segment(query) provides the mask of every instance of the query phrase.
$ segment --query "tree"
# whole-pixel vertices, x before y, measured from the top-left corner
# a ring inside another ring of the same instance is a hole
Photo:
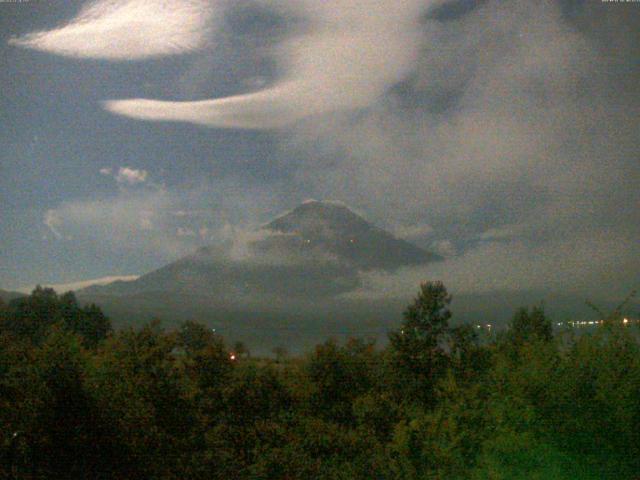
[[[163,332],[158,321],[153,321],[138,330],[128,329],[110,337],[99,351],[94,365],[88,373],[86,382],[99,410],[113,429],[124,452],[121,462],[138,474],[118,478],[178,478],[180,468],[179,457],[192,450],[191,436],[196,420],[195,406],[192,401],[190,384],[174,353],[177,342],[175,334]]]
[[[451,298],[442,282],[426,282],[421,284],[419,294],[404,312],[404,320],[400,331],[390,333],[391,350],[394,368],[400,374],[402,381],[411,394],[428,403],[433,400],[432,395],[435,384],[442,376],[446,369],[448,361],[444,348],[449,330],[448,322],[451,317],[449,306],[451,302]]]
[[[182,323],[178,332],[178,342],[186,351],[192,353],[201,350],[214,343],[216,335],[210,329],[199,323],[191,320]]]
[[[450,329],[449,338],[449,351],[451,368],[458,379],[465,381],[471,381],[488,369],[490,362],[488,351],[480,346],[478,336],[475,330],[469,325],[462,325]]]
[[[92,349],[105,339],[112,330],[111,321],[96,304],[92,304],[82,309],[81,321],[72,331],[82,336],[84,345]]]
[[[240,341],[236,341],[234,344],[233,350],[237,358],[250,357],[250,352],[249,350],[244,343]]]
[[[275,356],[276,360],[276,362],[280,363],[286,359],[288,355],[288,351],[285,347],[279,346],[273,348],[272,352]]]
[[[518,345],[534,341],[543,341],[548,342],[553,338],[553,334],[551,322],[546,316],[542,307],[535,306],[530,311],[526,308],[520,308],[515,314],[510,323],[508,336],[511,341]]]
[[[375,365],[375,356],[373,352],[373,344],[354,339],[349,339],[344,347],[340,347],[333,339],[317,346],[314,353],[310,355],[306,364],[306,375],[313,384],[314,392],[311,401],[314,411],[321,416],[332,421],[345,424],[353,423],[352,401],[369,390],[373,387],[372,370]]]
[[[59,311],[59,317],[66,329],[81,336],[85,347],[93,348],[103,341],[112,330],[111,323],[108,317],[105,316],[99,307],[93,304],[83,308],[79,307],[77,300],[73,292],[67,292],[59,297],[58,305]]]
[[[84,347],[95,348],[112,330],[110,319],[103,314],[100,308],[93,304],[84,308],[80,307],[76,298],[72,292],[67,292],[59,297],[53,289],[37,286],[30,296],[12,301],[9,306],[0,317],[0,329],[16,337],[27,339],[39,345],[45,338],[53,325],[60,324],[64,329],[81,336]]]
[[[53,289],[37,286],[29,296],[11,301],[2,328],[13,336],[26,338],[35,343],[40,343],[46,335],[47,328],[60,319],[59,314],[59,303],[57,294]]]

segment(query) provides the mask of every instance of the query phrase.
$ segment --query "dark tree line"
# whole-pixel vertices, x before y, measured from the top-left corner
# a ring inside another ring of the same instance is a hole
[[[252,358],[241,343],[229,349],[223,338],[197,322],[187,322],[174,331],[164,331],[156,321],[141,328],[114,332],[98,306],[80,307],[73,294],[57,295],[53,290],[37,289],[29,296],[0,307],[0,478],[192,479],[607,479],[636,478],[640,470],[640,344],[635,330],[612,320],[587,335],[577,337],[568,332],[555,332],[542,308],[519,309],[505,333],[482,341],[470,326],[451,327],[451,298],[444,285],[425,282],[384,349],[353,338],[342,344],[329,340],[304,357]]]

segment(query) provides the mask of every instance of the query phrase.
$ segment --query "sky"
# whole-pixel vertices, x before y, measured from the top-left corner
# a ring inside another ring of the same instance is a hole
[[[640,285],[640,3],[585,0],[524,1],[458,0],[150,0],[34,1],[0,3],[0,288],[9,289],[141,275],[203,246],[219,243],[266,222],[310,197],[344,202],[376,225],[446,258],[427,270],[367,273],[358,295],[377,295],[412,289],[426,277],[442,279],[455,291],[558,289],[604,298],[619,298]]]

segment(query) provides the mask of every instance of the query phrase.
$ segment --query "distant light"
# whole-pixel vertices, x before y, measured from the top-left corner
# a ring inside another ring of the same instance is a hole
[[[624,318],[623,321],[624,324],[626,324],[630,321],[626,318]]]
[[[558,322],[557,325],[557,326],[561,326],[562,324],[562,322]]]
[[[233,361],[237,360],[236,359],[236,358],[235,354],[231,354],[230,356],[230,360]]]
[[[481,328],[481,325],[477,325],[476,328],[479,329]]]

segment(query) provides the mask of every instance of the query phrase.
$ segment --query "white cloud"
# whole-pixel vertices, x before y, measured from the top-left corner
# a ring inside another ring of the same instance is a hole
[[[120,167],[115,174],[111,168],[103,168],[99,170],[101,175],[111,177],[120,185],[128,185],[130,186],[145,183],[148,177],[148,172],[143,169],[136,169],[129,167]]]
[[[124,184],[133,185],[143,183],[147,180],[148,172],[145,170],[141,170],[135,169],[128,167],[120,167],[115,177],[114,177],[119,184]]]
[[[339,258],[321,246],[314,246],[307,250],[303,251],[295,247],[298,238],[295,234],[278,232],[262,228],[257,228],[253,225],[242,227],[226,224],[214,234],[221,242],[224,248],[219,251],[231,261],[254,265],[276,265],[280,266],[287,265],[315,265],[319,264],[339,266],[341,262]]]
[[[138,119],[161,121],[179,121],[224,128],[272,129],[286,126],[308,117],[329,112],[367,107],[384,93],[386,89],[409,73],[417,59],[420,38],[419,23],[421,13],[433,2],[429,0],[398,0],[390,7],[388,3],[377,0],[266,0],[258,2],[309,20],[304,29],[296,31],[294,36],[283,41],[273,52],[285,74],[275,85],[253,93],[217,99],[184,102],[147,99],[109,100],[103,103],[108,111]],[[203,47],[211,33],[215,10],[223,8],[224,2],[200,0],[103,0],[91,4],[67,25],[53,30],[34,33],[10,40],[12,44],[72,57],[130,60],[190,51]]]
[[[207,0],[101,0],[92,3],[82,9],[78,15],[66,25],[52,30],[33,33],[9,40],[10,44],[70,57],[115,60],[133,60],[188,52],[205,47],[210,30],[215,6],[215,2]]]
[[[60,293],[79,290],[90,286],[99,285],[106,285],[118,281],[134,281],[140,277],[137,275],[127,275],[123,276],[108,276],[96,279],[84,280],[75,282],[55,284],[43,284],[42,287],[49,288],[53,288],[56,292]],[[24,293],[30,293],[35,289],[36,285],[31,285],[33,286],[19,288],[17,291]]]
[[[145,230],[149,231],[154,229],[154,218],[156,214],[154,210],[146,210],[144,209],[139,211],[139,227],[141,230]]]
[[[45,214],[44,223],[49,229],[52,233],[57,239],[62,239],[63,236],[59,229],[62,225],[62,220],[58,213],[54,210],[48,210]]]
[[[442,280],[454,294],[530,291],[551,291],[564,294],[595,295],[599,298],[615,299],[626,296],[637,281],[637,270],[633,262],[639,253],[638,248],[630,248],[631,239],[623,236],[616,237],[605,231],[601,231],[566,240],[553,239],[542,244],[534,245],[517,240],[496,242],[482,242],[476,247],[460,255],[422,267],[402,269],[393,273],[379,271],[362,274],[363,287],[346,296],[365,298],[403,298],[412,294],[420,282],[427,280]]]
[[[240,184],[233,181],[214,181],[210,184],[186,189],[168,189],[161,187],[150,189],[119,189],[110,196],[102,199],[82,199],[64,202],[49,211],[45,219],[59,238],[66,238],[72,234],[78,244],[84,245],[97,254],[103,255],[107,252],[117,252],[118,257],[125,255],[141,255],[171,261],[204,245],[220,243],[228,240],[220,233],[223,226],[231,222],[239,228],[243,225],[256,225],[267,218],[264,213],[276,203],[275,194],[259,186],[251,187],[246,181]],[[184,216],[174,214],[182,211],[190,214]]]
[[[431,243],[430,250],[439,255],[446,258],[453,257],[455,256],[457,252],[455,247],[453,243],[449,240],[438,240]]]
[[[116,196],[98,200],[82,200],[65,202],[48,212],[47,216],[62,239],[71,235],[80,243],[89,243],[96,252],[126,252],[130,255],[145,254],[162,258],[173,259],[190,251],[194,246],[175,236],[176,226],[171,212],[180,199],[176,193],[163,190],[143,190],[139,191],[119,190]]]
[[[182,227],[178,227],[176,230],[176,235],[179,237],[195,237],[196,235],[195,231],[189,228]]]
[[[422,224],[412,224],[414,225],[399,226],[394,229],[394,233],[398,238],[407,239],[417,239],[421,237],[426,237],[433,233],[433,229],[430,225]]]
[[[309,19],[310,24],[304,31],[282,43],[275,53],[286,73],[282,79],[273,86],[254,93],[209,100],[180,102],[145,99],[112,100],[105,102],[105,108],[113,113],[144,120],[187,122],[221,128],[274,129],[286,126],[308,117],[334,111],[351,110],[369,106],[379,98],[389,86],[397,82],[410,72],[418,56],[420,39],[419,28],[420,14],[431,2],[423,0],[403,0],[394,2],[393,6],[378,0],[327,0],[320,2],[314,0],[294,1],[280,2]]]

